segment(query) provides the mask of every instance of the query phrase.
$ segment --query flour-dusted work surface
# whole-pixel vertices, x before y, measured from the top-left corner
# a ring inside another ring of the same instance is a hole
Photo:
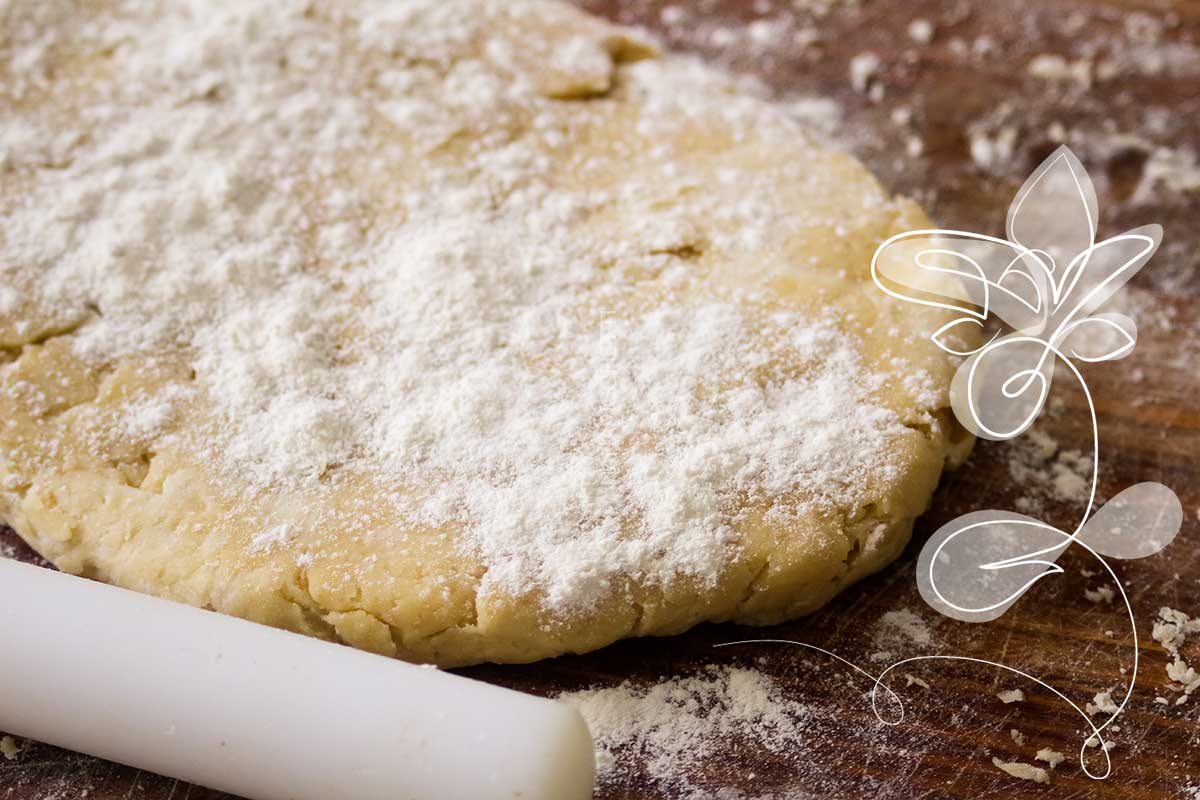
[[[1084,370],[1097,403],[1101,441],[1100,500],[1138,481],[1158,480],[1177,491],[1186,512],[1182,533],[1165,552],[1140,561],[1114,563],[1136,611],[1141,658],[1135,695],[1111,737],[1113,774],[1101,783],[1085,777],[1078,762],[1084,720],[1049,692],[987,666],[924,662],[906,667],[891,683],[906,704],[907,719],[892,728],[877,722],[870,708],[870,680],[825,655],[781,643],[715,648],[745,638],[791,639],[824,648],[873,673],[904,657],[940,653],[1002,661],[1037,675],[1103,717],[1103,692],[1120,689],[1132,664],[1132,641],[1122,605],[1109,599],[1112,586],[1079,552],[1062,559],[1066,574],[1044,581],[997,622],[972,626],[938,617],[917,596],[913,565],[922,540],[951,517],[982,508],[1016,508],[1067,528],[1082,514],[1090,431],[1083,395],[1065,379],[1055,381],[1049,411],[1033,434],[1010,444],[981,443],[966,466],[947,476],[905,557],[804,620],[765,629],[706,625],[680,637],[624,642],[593,654],[521,666],[484,666],[464,673],[537,694],[570,693],[603,737],[601,798],[874,796],[883,797],[1192,797],[1200,783],[1200,696],[1188,696],[1163,642],[1197,664],[1200,635],[1177,644],[1154,622],[1164,607],[1200,616],[1200,404],[1196,392],[1200,232],[1200,137],[1193,125],[1200,108],[1200,4],[980,3],[868,2],[588,3],[590,11],[656,31],[671,46],[754,76],[831,141],[861,157],[889,188],[918,198],[940,226],[999,234],[1011,195],[1030,171],[1061,142],[1071,145],[1097,181],[1102,237],[1154,221],[1166,228],[1162,249],[1115,302],[1138,321],[1141,337],[1131,357]],[[0,798],[219,797],[213,792],[21,740],[0,739]],[[4,553],[33,561],[31,552],[5,532]],[[996,764],[1044,768],[1048,785],[1035,772]]]

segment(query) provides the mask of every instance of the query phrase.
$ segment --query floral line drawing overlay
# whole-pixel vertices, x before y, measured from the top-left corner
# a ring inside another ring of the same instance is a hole
[[[1039,580],[1065,571],[1055,561],[1072,543],[1080,546],[1099,562],[1119,591],[1127,613],[1133,640],[1133,665],[1116,710],[1099,725],[1075,702],[1043,680],[1007,664],[956,655],[921,656],[897,661],[876,677],[828,650],[791,640],[746,640],[718,646],[766,642],[794,645],[821,652],[873,680],[870,704],[879,721],[892,726],[904,721],[903,703],[883,681],[898,666],[919,661],[944,660],[982,664],[1010,672],[1040,685],[1074,708],[1091,731],[1078,750],[1081,768],[1091,779],[1104,780],[1113,769],[1103,732],[1123,714],[1137,681],[1138,637],[1134,611],[1124,588],[1107,559],[1137,559],[1157,553],[1170,543],[1182,525],[1182,506],[1173,491],[1160,483],[1146,482],[1127,487],[1098,509],[1095,504],[1099,469],[1099,433],[1094,400],[1076,362],[1096,363],[1118,359],[1133,351],[1137,327],[1127,315],[1102,310],[1104,305],[1150,259],[1161,241],[1161,226],[1147,225],[1097,242],[1098,203],[1092,182],[1076,156],[1065,145],[1050,155],[1021,186],[1007,214],[1005,239],[956,230],[914,230],[891,237],[877,248],[870,268],[879,289],[900,300],[956,312],[959,316],[932,333],[931,340],[945,352],[963,359],[952,380],[950,399],[957,420],[979,437],[1004,442],[1027,432],[1045,406],[1056,367],[1064,367],[1079,384],[1087,403],[1093,437],[1090,492],[1083,516],[1070,532],[1017,512],[993,509],[970,512],[942,525],[924,545],[917,562],[917,586],[924,601],[939,613],[959,621],[983,623],[999,618]],[[881,687],[900,711],[886,718],[877,704]],[[1102,772],[1093,772],[1085,757],[1092,746],[1105,759]],[[971,342],[991,334],[981,346]],[[1004,334],[995,322],[1012,329]]]

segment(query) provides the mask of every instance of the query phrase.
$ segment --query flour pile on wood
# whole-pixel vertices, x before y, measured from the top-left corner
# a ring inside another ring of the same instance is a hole
[[[558,698],[581,711],[596,743],[599,780],[603,785],[628,776],[638,763],[644,764],[650,781],[675,796],[704,797],[697,785],[701,772],[720,762],[718,757],[740,744],[778,754],[799,749],[807,732],[808,709],[785,696],[769,677],[753,669],[711,666],[695,675],[646,686],[625,683],[615,687],[563,694]]]

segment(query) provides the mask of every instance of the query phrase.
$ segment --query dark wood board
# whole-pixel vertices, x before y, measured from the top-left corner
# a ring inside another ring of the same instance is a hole
[[[1200,696],[1178,707],[1168,688],[1165,652],[1149,635],[1155,614],[1163,605],[1200,615],[1200,378],[1200,182],[1194,157],[1200,149],[1200,2],[1061,0],[861,0],[706,0],[680,3],[664,15],[665,3],[640,0],[589,0],[582,5],[608,17],[654,30],[669,45],[758,78],[784,102],[817,97],[832,99],[842,116],[827,134],[862,158],[890,189],[917,197],[942,226],[998,234],[1014,190],[1063,139],[1078,153],[1097,182],[1103,236],[1155,221],[1166,227],[1164,246],[1124,293],[1141,335],[1132,356],[1084,370],[1096,400],[1101,440],[1100,496],[1107,497],[1139,481],[1160,481],[1175,489],[1185,507],[1182,533],[1166,551],[1146,559],[1114,563],[1138,618],[1141,671],[1113,751],[1113,774],[1105,781],[1090,780],[1078,767],[1081,722],[1065,704],[992,668],[932,661],[908,670],[931,685],[900,688],[910,715],[900,726],[882,727],[871,714],[867,680],[810,652],[780,644],[714,649],[721,642],[766,637],[807,641],[866,667],[878,646],[879,619],[890,610],[911,609],[931,624],[931,643],[900,642],[895,657],[939,652],[1002,661],[1040,676],[1082,704],[1098,691],[1120,685],[1134,651],[1123,607],[1085,598],[1101,582],[1078,552],[1064,557],[1065,574],[1043,582],[996,622],[972,626],[936,616],[917,596],[913,565],[922,541],[942,523],[969,510],[1013,508],[1021,496],[1037,498],[1043,520],[1071,527],[1084,509],[1013,473],[1014,444],[981,443],[966,466],[944,478],[931,510],[919,523],[914,541],[899,562],[847,591],[810,618],[767,629],[705,625],[679,637],[624,642],[597,653],[522,666],[483,666],[462,673],[537,694],[686,674],[706,664],[753,663],[813,711],[817,722],[802,754],[772,754],[747,742],[733,745],[692,781],[709,789],[736,788],[746,796],[918,798],[1191,798],[1200,781]],[[14,760],[0,759],[0,799],[174,800],[226,797],[219,793],[31,742]],[[1079,389],[1061,378],[1054,383],[1055,407],[1040,426],[1064,448],[1090,449],[1087,409]],[[999,773],[990,759],[1029,761],[1041,746],[1068,755],[1046,787]],[[606,800],[670,797],[638,768],[596,794]],[[864,51],[879,56],[873,91],[852,88],[849,63]],[[1028,63],[1044,53],[1089,66],[1056,76],[1030,74]],[[19,559],[37,559],[9,530],[3,530],[0,548]],[[914,18],[933,23],[932,40],[922,43],[907,33]],[[1019,686],[1030,696],[1025,703],[1001,704],[994,692]],[[1183,654],[1200,660],[1200,643],[1191,641]],[[1029,742],[1020,747],[1009,734],[1019,727]]]

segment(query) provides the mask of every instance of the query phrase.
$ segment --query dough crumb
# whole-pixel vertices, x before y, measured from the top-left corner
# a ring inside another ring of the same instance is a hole
[[[1119,706],[1112,700],[1111,693],[1111,689],[1095,694],[1093,702],[1087,703],[1085,707],[1086,712],[1091,716],[1101,713],[1112,715],[1119,711]]]
[[[927,19],[919,18],[911,21],[907,28],[907,32],[910,39],[919,44],[928,44],[932,41],[935,32],[935,28],[932,22]]]
[[[1167,664],[1167,675],[1173,681],[1181,685],[1186,694],[1192,693],[1196,688],[1200,688],[1200,674],[1177,655],[1172,663]]]
[[[1043,748],[1037,752],[1035,759],[1048,763],[1052,769],[1065,760],[1065,756],[1054,750],[1047,748]]]
[[[997,697],[1005,704],[1009,704],[1017,702],[1023,702],[1026,698],[1022,689],[1012,689],[1010,690],[1005,690],[997,693]]]
[[[851,85],[856,92],[866,93],[873,80],[876,76],[881,65],[881,61],[877,55],[871,52],[862,52],[850,60],[850,79]]]
[[[1015,150],[1018,131],[1014,126],[1004,126],[994,130],[975,129],[968,132],[970,156],[976,165],[985,169],[997,169],[1012,158]]]
[[[1026,69],[1031,76],[1046,80],[1060,81],[1066,83],[1073,83],[1084,89],[1089,88],[1093,82],[1092,63],[1089,59],[1068,60],[1061,56],[1053,54],[1045,54],[1034,57],[1028,64]]]
[[[1010,730],[1010,735],[1015,744],[1022,747],[1026,742],[1026,737],[1022,732],[1015,728]]]
[[[1193,619],[1181,611],[1163,606],[1158,613],[1158,619],[1153,626],[1152,637],[1155,641],[1159,642],[1169,654],[1178,656],[1180,648],[1190,634],[1200,633],[1200,617]]]
[[[19,743],[13,736],[6,735],[0,738],[0,753],[9,761],[15,760],[25,749],[25,743]]]
[[[1093,733],[1084,743],[1087,748],[1097,748],[1100,744],[1100,738]],[[1104,742],[1102,749],[1106,752],[1111,751],[1116,745],[1115,741],[1111,741]]]
[[[1002,771],[1014,777],[1039,783],[1050,784],[1049,774],[1045,769],[1021,762],[1005,762],[993,756],[992,761],[993,765]]]
[[[1200,688],[1200,675],[1180,654],[1180,648],[1190,635],[1200,632],[1200,616],[1194,619],[1180,610],[1164,606],[1158,609],[1158,617],[1151,635],[1173,659],[1166,664],[1166,676],[1177,685],[1171,688],[1184,693],[1175,700],[1175,705],[1182,705],[1187,702],[1192,693]],[[1166,698],[1155,697],[1154,702],[1164,705],[1169,704]]]
[[[906,682],[906,686],[916,685],[925,689],[930,689],[930,684],[924,680],[920,678],[907,673],[905,673]]]

